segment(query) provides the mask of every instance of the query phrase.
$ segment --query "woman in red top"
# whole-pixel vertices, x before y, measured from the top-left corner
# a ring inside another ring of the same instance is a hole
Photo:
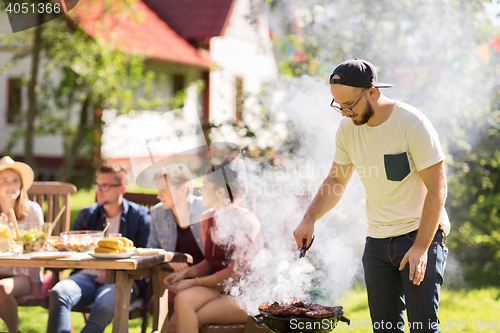
[[[168,290],[177,293],[174,304],[175,312],[168,326],[168,332],[194,333],[198,331],[199,326],[210,323],[225,324],[245,323],[248,317],[247,311],[240,306],[235,297],[226,295],[214,287],[220,284],[229,284],[233,281],[238,281],[244,274],[250,260],[262,247],[259,222],[253,213],[237,205],[234,198],[239,191],[237,173],[230,168],[231,164],[226,160],[223,164],[209,168],[203,178],[203,185],[200,191],[203,198],[203,206],[210,206],[214,208],[202,214],[202,232],[204,229],[205,259],[198,264],[167,276],[164,281]]]

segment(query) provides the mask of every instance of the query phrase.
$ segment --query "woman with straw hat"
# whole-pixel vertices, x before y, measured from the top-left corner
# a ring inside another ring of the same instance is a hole
[[[0,159],[0,212],[7,222],[10,215],[10,209],[14,210],[18,223],[37,223],[43,226],[43,213],[41,207],[35,202],[29,201],[27,192],[34,180],[34,173],[30,166],[24,163],[17,162],[6,156]],[[39,268],[0,267],[0,316],[6,324],[9,333],[18,332],[18,322],[17,305],[35,297],[39,291],[41,281]]]

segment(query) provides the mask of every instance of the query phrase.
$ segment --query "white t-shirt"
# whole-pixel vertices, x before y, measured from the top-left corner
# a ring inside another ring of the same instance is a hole
[[[121,213],[113,217],[108,217],[106,218],[106,222],[110,224],[110,225],[106,232],[105,237],[109,237],[109,234],[114,233],[118,233],[119,231],[120,224],[121,220]],[[102,269],[83,269],[77,273],[82,273],[94,275],[98,276],[101,272],[105,271]]]
[[[120,224],[121,220],[121,211],[120,214],[117,215],[113,217],[108,217],[106,218],[106,222],[110,224],[110,225],[106,233],[105,237],[107,237],[112,233],[119,233]]]
[[[431,166],[445,159],[437,134],[429,120],[416,108],[401,102],[396,102],[392,112],[388,119],[380,125],[372,127],[367,125],[357,126],[348,118],[343,119],[339,127],[336,138],[336,151],[334,161],[340,165],[353,164],[366,190],[366,213],[368,221],[367,235],[376,238],[383,238],[401,235],[415,230],[419,228],[424,201],[427,190],[418,172]],[[444,209],[440,221],[441,227],[447,235],[450,229],[450,222]]]

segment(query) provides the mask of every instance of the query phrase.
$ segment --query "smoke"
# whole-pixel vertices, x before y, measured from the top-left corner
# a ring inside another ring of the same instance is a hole
[[[464,287],[466,285],[463,273],[464,271],[462,266],[459,260],[452,254],[448,254],[446,262],[445,272],[444,279],[444,285],[449,286],[456,288]]]
[[[429,118],[437,130],[446,154],[457,147],[469,149],[474,145],[489,116],[490,93],[494,84],[487,65],[472,52],[479,44],[479,26],[485,23],[476,18],[470,8],[453,6],[445,1],[419,1],[410,9],[401,4],[392,8],[387,1],[376,1],[364,6],[349,5],[349,1],[323,1],[303,0],[295,13],[310,11],[303,24],[309,44],[319,45],[318,58],[324,65],[320,77],[283,78],[269,83],[268,90],[281,100],[270,104],[271,113],[278,119],[284,114],[301,148],[294,150],[293,158],[283,160],[280,166],[263,165],[247,158],[249,198],[256,198],[256,212],[261,224],[266,248],[255,257],[248,275],[242,280],[238,298],[250,314],[255,313],[259,303],[293,297],[333,305],[361,276],[361,259],[366,228],[365,193],[359,178],[355,175],[339,204],[316,223],[314,244],[304,259],[300,260],[292,232],[301,220],[307,207],[305,192],[316,193],[331,166],[335,151],[335,136],[341,117],[329,107],[331,96],[327,79],[329,74],[337,64],[348,58],[359,57],[372,61],[379,70],[379,81],[395,83],[395,88],[381,91],[387,96],[415,106]],[[455,285],[462,285],[460,262],[449,255],[445,282]],[[365,6],[377,13],[367,13]],[[376,11],[381,6],[385,12]],[[319,17],[316,23],[311,17]]]
[[[299,259],[299,252],[292,233],[302,218],[313,196],[330,170],[335,151],[335,133],[342,117],[329,107],[330,100],[328,86],[322,79],[315,77],[303,76],[295,79],[286,78],[270,83],[267,89],[282,96],[281,102],[275,104],[272,112],[286,114],[287,120],[293,123],[295,133],[299,136],[302,143],[291,159],[287,159],[279,166],[263,165],[249,158],[245,159],[248,190],[248,202],[255,203],[255,213],[260,221],[265,247],[252,261],[251,267],[241,282],[237,298],[250,314],[255,314],[260,303],[295,298],[333,305],[350,288],[361,272],[361,254],[366,227],[364,211],[364,189],[358,177],[354,177],[338,207],[327,214],[316,223],[314,243],[305,258]]]

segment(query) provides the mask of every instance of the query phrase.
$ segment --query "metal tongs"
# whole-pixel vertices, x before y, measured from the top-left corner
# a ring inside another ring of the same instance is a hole
[[[309,250],[313,243],[314,239],[314,234],[311,241],[311,242],[307,248],[306,249],[306,245],[307,239],[303,239],[303,247],[298,249],[300,250],[299,259],[304,257],[305,256],[307,251]]]

